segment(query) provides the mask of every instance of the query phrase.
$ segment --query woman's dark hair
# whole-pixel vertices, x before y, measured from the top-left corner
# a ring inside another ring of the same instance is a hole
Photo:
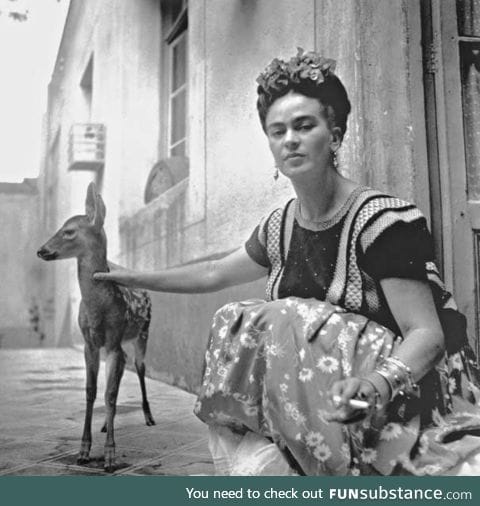
[[[265,122],[268,110],[277,99],[292,91],[318,100],[324,107],[330,127],[339,127],[343,136],[346,131],[348,115],[352,109],[345,88],[340,80],[334,73],[335,61],[324,58],[313,52],[304,53],[300,47],[298,54],[287,62],[282,60],[274,59],[261,75],[257,78],[258,88],[257,108],[262,126],[265,132],[266,128]]]

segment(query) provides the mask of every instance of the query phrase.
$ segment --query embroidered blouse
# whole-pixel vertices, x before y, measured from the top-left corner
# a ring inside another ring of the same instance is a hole
[[[416,206],[404,201],[365,187],[358,187],[352,193],[340,210],[326,222],[308,222],[300,216],[297,200],[291,200],[284,208],[275,210],[262,220],[245,244],[247,253],[255,262],[268,268],[267,300],[292,296],[325,300],[366,316],[398,333],[399,329],[388,306],[380,284],[381,280],[389,277],[436,281],[439,287],[433,294],[440,299],[444,290],[433,262],[433,246],[426,220]]]

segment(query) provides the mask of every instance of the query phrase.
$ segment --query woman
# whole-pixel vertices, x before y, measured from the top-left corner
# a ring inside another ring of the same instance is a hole
[[[465,339],[463,321],[441,283],[433,261],[432,246],[425,219],[415,206],[347,180],[337,170],[336,156],[345,134],[350,105],[345,88],[334,73],[334,61],[301,51],[287,62],[275,59],[258,78],[258,113],[278,170],[291,181],[296,198],[264,218],[244,246],[224,259],[158,272],[123,271],[94,275],[98,279],[154,290],[189,293],[209,292],[268,276],[266,301],[247,301],[225,305],[214,316],[202,390],[195,413],[213,427],[225,426],[232,434],[256,433],[275,442],[298,472],[305,474],[390,474],[400,472],[440,475],[460,462],[471,450],[480,449],[480,438],[466,435],[480,429],[472,356]]]

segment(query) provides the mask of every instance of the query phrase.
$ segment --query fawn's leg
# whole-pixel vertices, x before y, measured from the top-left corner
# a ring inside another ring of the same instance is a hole
[[[106,416],[106,440],[104,450],[105,460],[104,465],[105,471],[112,472],[114,469],[115,453],[114,430],[114,418],[116,410],[116,403],[121,379],[123,374],[125,363],[124,353],[121,346],[111,349],[107,349],[106,362],[106,389],[105,394]]]
[[[149,426],[155,425],[155,422],[152,416],[147,398],[145,382],[145,366],[144,361],[146,350],[148,334],[148,330],[144,331],[141,331],[134,343],[135,351],[135,365],[139,380],[141,389],[142,401],[142,407],[144,414],[146,425]]]
[[[99,349],[97,348],[86,339],[84,351],[84,354],[86,366],[86,408],[84,426],[79,455],[76,463],[83,464],[88,462],[92,439],[91,430],[91,425],[94,401],[95,401],[97,392],[97,381],[99,366]],[[83,334],[88,333],[86,329]]]

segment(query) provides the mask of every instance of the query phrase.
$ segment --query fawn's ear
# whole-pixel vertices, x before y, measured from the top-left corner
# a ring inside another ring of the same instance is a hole
[[[100,194],[96,194],[96,198],[95,219],[95,223],[94,223],[97,228],[99,228],[103,227],[104,222],[106,213],[106,207],[102,198]]]
[[[92,181],[87,188],[87,194],[85,204],[85,213],[89,221],[93,222],[95,217],[96,201],[96,190],[95,185]]]
[[[102,228],[104,222],[106,211],[105,205],[101,197],[96,190],[95,184],[92,182],[88,185],[85,207],[87,217],[91,224],[93,226],[98,229]]]

